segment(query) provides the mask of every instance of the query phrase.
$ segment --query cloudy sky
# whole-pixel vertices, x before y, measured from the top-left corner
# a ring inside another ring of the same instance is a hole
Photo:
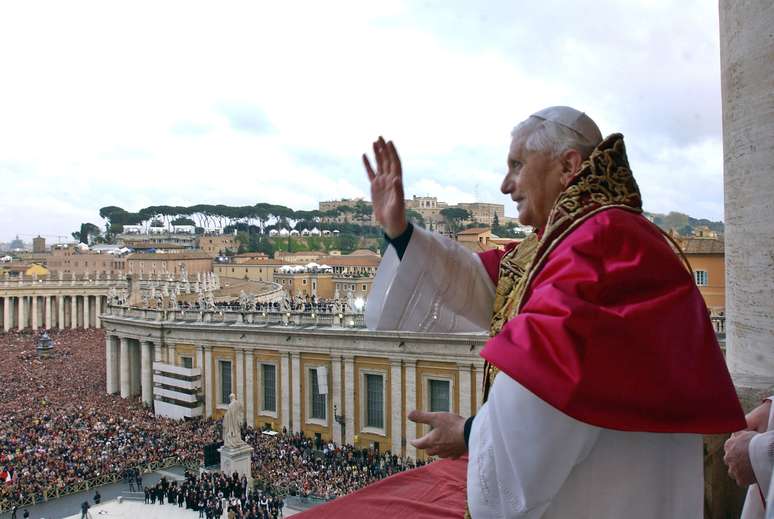
[[[359,156],[379,133],[395,141],[403,159],[407,195],[432,195],[449,202],[477,200],[506,203],[506,214],[515,215],[515,209],[499,191],[512,127],[535,110],[557,104],[576,106],[595,118],[604,135],[620,130],[625,136],[632,166],[642,189],[647,211],[678,211],[713,219],[722,219],[722,154],[717,3],[704,0],[544,0],[540,2],[471,0],[283,2],[2,2],[0,11],[0,242],[19,234],[28,242],[32,234],[67,235],[87,220],[102,225],[97,209],[112,204],[134,211],[151,204],[188,205],[203,203],[243,205],[264,201],[302,209],[317,208],[317,201],[369,195]]]

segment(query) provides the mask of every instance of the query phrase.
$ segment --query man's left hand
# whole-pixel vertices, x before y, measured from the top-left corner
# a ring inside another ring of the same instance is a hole
[[[740,431],[735,433],[724,444],[725,452],[724,461],[728,467],[728,474],[741,486],[747,486],[757,482],[751,463],[749,452],[749,444],[752,438],[758,433],[754,431]]]
[[[427,412],[415,410],[408,414],[409,420],[419,423],[430,425],[433,429],[422,437],[411,441],[412,445],[419,449],[425,449],[428,455],[456,459],[467,452],[464,435],[465,418],[451,413],[441,412]]]

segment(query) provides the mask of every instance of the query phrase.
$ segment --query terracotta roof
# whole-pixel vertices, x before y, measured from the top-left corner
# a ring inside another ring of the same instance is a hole
[[[268,266],[272,266],[276,265],[278,266],[285,265],[287,262],[280,260],[276,259],[264,258],[254,258],[256,259],[248,260],[243,262],[237,263],[223,263],[218,265],[227,266],[229,265],[234,266],[242,266],[246,265],[248,266],[252,265],[257,266],[263,265]]]
[[[169,243],[155,243],[148,241],[139,241],[137,242],[132,242],[131,247],[136,249],[141,248],[169,249],[185,249],[189,247],[181,244]]]
[[[316,261],[319,264],[323,264],[331,266],[353,266],[376,267],[380,264],[381,258],[380,256],[373,256],[369,255],[357,256],[347,255],[345,256],[325,256]]]
[[[184,253],[171,253],[167,254],[151,253],[134,253],[126,257],[127,260],[144,260],[169,261],[192,260],[203,259],[212,260],[212,256],[204,252],[188,252]]]
[[[719,239],[697,238],[686,238],[678,241],[685,254],[724,254],[725,250],[724,245],[724,241]]]
[[[476,235],[481,234],[487,232],[491,232],[491,229],[487,227],[478,227],[476,228],[472,228],[461,231],[456,234],[461,235]]]
[[[352,252],[349,256],[372,256],[379,257],[379,254],[375,252],[368,249],[357,249]]]

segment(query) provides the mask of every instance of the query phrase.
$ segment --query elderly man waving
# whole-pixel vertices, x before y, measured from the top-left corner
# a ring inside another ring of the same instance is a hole
[[[433,427],[413,444],[436,456],[457,457],[468,451],[467,488],[468,507],[473,518],[702,518],[703,501],[702,434],[729,432],[743,428],[745,422],[703,301],[691,276],[661,232],[642,215],[640,194],[628,163],[622,135],[615,134],[603,139],[597,125],[585,114],[569,107],[550,107],[534,114],[514,128],[501,190],[517,204],[520,223],[532,226],[536,232],[515,246],[475,255],[448,239],[406,223],[401,164],[395,145],[380,138],[374,145],[376,168],[363,156],[371,187],[374,212],[391,244],[378,271],[366,311],[367,325],[377,329],[460,332],[488,329],[491,337],[480,354],[486,359],[485,403],[475,417],[414,411],[409,418]]]

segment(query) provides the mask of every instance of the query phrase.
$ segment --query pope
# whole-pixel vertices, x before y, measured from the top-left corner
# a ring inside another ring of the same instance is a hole
[[[520,222],[535,229],[526,239],[505,249],[474,254],[451,240],[406,222],[401,162],[394,144],[379,138],[374,144],[375,164],[362,156],[370,182],[374,212],[390,244],[378,270],[365,312],[369,328],[437,332],[489,331],[490,337],[481,353],[486,362],[484,389],[486,401],[474,417],[413,411],[410,419],[433,427],[413,444],[431,455],[454,458],[467,454],[467,504],[473,518],[701,518],[703,514],[703,434],[728,433],[745,428],[745,420],[702,298],[688,268],[662,232],[643,216],[641,195],[628,162],[623,136],[616,133],[604,138],[593,119],[573,108],[556,106],[536,112],[514,128],[501,190],[515,202]]]

